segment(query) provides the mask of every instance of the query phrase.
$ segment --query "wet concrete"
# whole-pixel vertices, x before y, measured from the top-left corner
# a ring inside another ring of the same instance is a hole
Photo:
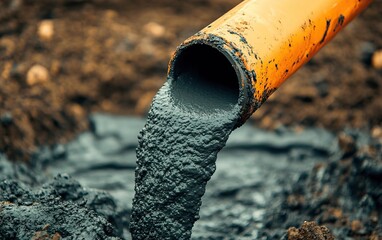
[[[136,165],[135,149],[137,145],[136,137],[144,125],[144,120],[132,118],[102,115],[93,115],[91,119],[92,131],[82,134],[69,144],[43,148],[34,158],[30,166],[11,163],[1,154],[0,161],[0,176],[2,187],[22,192],[22,194],[11,194],[9,190],[0,192],[1,202],[8,201],[14,205],[6,211],[0,211],[0,222],[7,218],[7,225],[0,224],[0,234],[19,234],[17,239],[28,239],[43,228],[49,223],[48,234],[58,233],[65,238],[74,240],[77,233],[86,233],[90,230],[96,234],[100,234],[106,239],[111,236],[119,237],[123,239],[131,239],[129,230],[134,186],[134,172]],[[296,182],[302,172],[309,172],[315,163],[327,161],[329,155],[338,151],[335,137],[326,131],[318,129],[309,129],[298,133],[291,130],[281,128],[274,132],[267,132],[248,126],[244,126],[232,133],[224,150],[219,153],[216,172],[209,181],[200,211],[200,219],[193,228],[192,239],[220,239],[224,237],[230,239],[244,238],[255,239],[263,235],[266,227],[264,219],[268,212],[272,212],[277,202],[281,202],[281,197],[274,194],[281,191]],[[274,235],[278,236],[286,233],[286,229],[274,230]],[[33,217],[22,208],[35,208]],[[77,225],[67,225],[69,221],[84,222]],[[30,221],[29,228],[24,228],[25,221]],[[67,173],[72,177],[62,174],[57,178],[58,173]],[[298,227],[302,222],[295,222]],[[40,197],[41,192],[45,197]]]
[[[215,171],[217,154],[225,145],[230,134],[239,123],[241,116],[243,97],[239,90],[239,81],[235,71],[228,59],[218,50],[207,45],[198,44],[184,49],[176,58],[167,81],[154,97],[145,125],[138,137],[139,143],[137,150],[137,163],[135,183],[135,196],[133,202],[131,222],[132,239],[190,239],[194,223],[199,219],[199,212],[201,204],[201,199],[205,192],[206,185]]]
[[[153,101],[146,123],[139,136],[139,145],[137,151],[137,161],[135,193],[133,204],[131,227],[133,239],[190,239],[193,225],[199,217],[199,211],[201,204],[201,198],[204,194],[206,185],[215,171],[216,167],[215,163],[218,152],[224,147],[229,135],[240,118],[240,107],[232,104],[231,109],[226,109],[226,105],[211,105],[209,101],[203,106],[211,110],[204,113],[198,108],[191,107],[190,102],[194,98],[187,99],[187,107],[171,94],[180,90],[174,86],[170,86],[168,81],[159,91]]]

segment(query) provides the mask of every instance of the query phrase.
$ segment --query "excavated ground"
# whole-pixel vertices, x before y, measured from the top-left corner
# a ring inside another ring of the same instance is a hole
[[[63,237],[98,239],[130,239],[129,226],[134,184],[136,138],[145,121],[139,118],[93,113],[98,112],[140,116],[145,115],[154,95],[165,80],[168,60],[178,44],[241,1],[215,0],[172,1],[168,0],[131,1],[113,0],[61,0],[57,1],[5,0],[0,3],[0,239],[59,239]],[[374,1],[370,8],[352,23],[315,57],[272,96],[244,127],[234,132],[224,150],[218,155],[217,170],[208,184],[200,214],[201,218],[193,228],[192,239],[331,239],[331,233],[338,239],[382,239],[382,139],[382,73],[377,62],[371,62],[377,50],[382,48],[382,1]],[[314,221],[323,227],[305,221]]]
[[[0,0],[0,151],[5,153],[13,159],[26,159],[38,146],[66,141],[87,128],[85,118],[90,111],[102,111],[124,114],[145,115],[154,95],[166,79],[167,64],[171,55],[180,43],[237,4],[241,0],[204,0],[179,1],[163,0],[133,1],[111,0],[60,0],[56,1],[44,0]],[[337,131],[347,127],[366,128],[380,127],[382,120],[382,72],[371,64],[371,57],[375,51],[382,48],[382,1],[374,1],[368,10],[353,22],[301,70],[296,74],[269,99],[266,104],[253,115],[254,125],[272,129],[280,125],[303,126],[318,126]],[[382,53],[379,64],[382,68]]]

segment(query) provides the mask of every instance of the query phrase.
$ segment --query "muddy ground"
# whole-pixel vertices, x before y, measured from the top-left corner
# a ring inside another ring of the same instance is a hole
[[[93,114],[99,112],[127,115],[145,116],[152,98],[166,78],[167,62],[178,44],[238,3],[240,0],[192,0],[188,1],[152,0],[147,1],[61,0],[57,1],[2,0],[0,6],[0,239],[55,239],[72,236],[106,239],[115,237],[129,240],[129,219],[134,182],[136,136],[143,123],[141,119]],[[382,1],[375,1],[366,12],[354,21],[314,58],[280,88],[252,118],[242,131],[231,137],[226,149],[218,156],[217,171],[208,186],[201,212],[201,218],[194,227],[193,239],[303,239],[311,233],[324,237],[326,230],[308,223],[299,230],[290,227],[298,227],[306,221],[315,221],[320,225],[325,225],[337,239],[382,239],[381,144],[382,128],[382,71],[372,60],[378,49],[382,49]],[[14,163],[23,159],[26,164]],[[268,132],[252,126],[273,131]]]
[[[282,127],[272,132],[246,125],[233,133],[223,151],[219,153],[216,171],[207,186],[200,213],[200,219],[193,228],[192,239],[267,239],[271,240],[290,239],[331,239],[319,237],[323,229],[309,225],[300,231],[295,228],[307,221],[314,221],[324,226],[338,239],[366,239],[379,240],[382,236],[382,189],[380,184],[382,173],[382,138],[370,138],[368,133],[350,131],[341,133],[337,136],[326,130],[315,128],[298,131]],[[30,239],[42,235],[72,239],[109,239],[115,238],[130,239],[129,222],[134,191],[134,173],[136,165],[135,149],[137,145],[136,136],[146,120],[138,118],[96,114],[90,117],[91,129],[67,144],[41,148],[26,165],[15,163],[0,154],[0,239]],[[309,238],[300,237],[308,234],[302,230],[307,229]]]

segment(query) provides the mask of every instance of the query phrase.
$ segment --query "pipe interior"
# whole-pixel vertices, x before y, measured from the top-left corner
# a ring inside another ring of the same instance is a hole
[[[206,112],[231,110],[238,102],[239,96],[239,79],[234,67],[225,55],[215,48],[204,44],[194,44],[182,50],[174,61],[170,75],[171,94],[174,102],[190,110]]]

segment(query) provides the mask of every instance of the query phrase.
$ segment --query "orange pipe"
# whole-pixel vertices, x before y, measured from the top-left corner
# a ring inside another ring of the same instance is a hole
[[[174,54],[169,64],[168,75],[176,80],[177,59],[183,52],[187,48],[194,45],[205,45],[213,47],[222,53],[231,63],[236,72],[240,92],[247,99],[242,103],[242,123],[246,120],[282,83],[308,61],[346,25],[370,4],[373,0],[321,0],[317,1],[297,0],[246,0],[193,36],[182,43]]]

